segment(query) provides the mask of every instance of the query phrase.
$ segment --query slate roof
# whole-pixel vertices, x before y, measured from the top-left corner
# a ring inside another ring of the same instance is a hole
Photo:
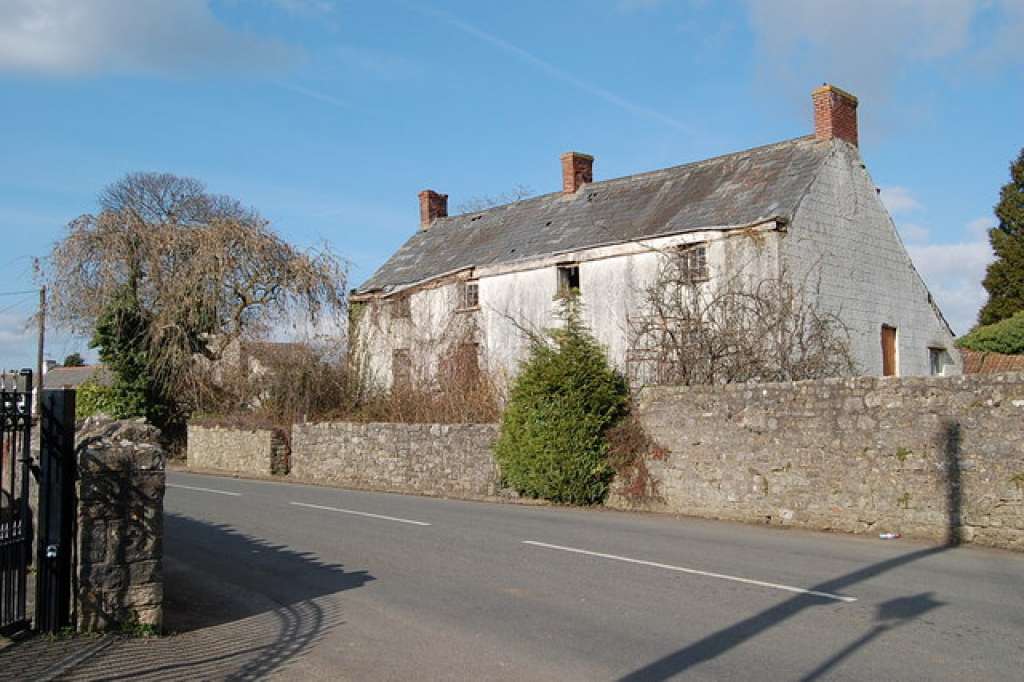
[[[704,229],[747,226],[773,219],[790,219],[832,147],[830,142],[808,136],[661,170],[588,184],[572,196],[557,192],[477,212],[437,219],[429,229],[418,231],[354,293],[389,291],[470,267],[512,263],[588,248]]]
[[[109,373],[104,365],[88,365],[77,367],[54,367],[46,372],[44,378],[44,389],[57,389],[65,387],[76,388],[89,379],[94,378],[102,384],[109,383],[110,379]]]

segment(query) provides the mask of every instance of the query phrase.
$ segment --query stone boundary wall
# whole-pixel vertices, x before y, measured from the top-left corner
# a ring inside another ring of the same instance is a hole
[[[163,587],[162,564],[163,534],[163,501],[165,489],[165,453],[158,443],[159,431],[142,420],[115,421],[93,418],[77,436],[78,482],[76,600],[77,628],[83,631],[96,631],[135,625],[151,626],[159,632],[163,619]]]
[[[264,475],[287,474],[289,469],[290,450],[286,434],[276,429],[239,429],[216,426],[189,425],[187,435],[187,466],[195,468]]]
[[[637,502],[625,498],[620,487],[608,503],[618,507],[639,507],[688,515],[861,533],[897,532],[937,540],[956,539],[1024,551],[1024,373],[942,378],[864,378],[775,384],[643,389],[638,399],[641,422],[657,444],[668,451],[645,461],[656,487],[654,499]]]
[[[423,424],[334,422],[311,424],[296,424],[292,431],[292,475],[298,479],[357,488],[429,495],[473,498],[492,496],[498,492],[498,470],[491,450],[498,434],[498,426],[494,424]]]

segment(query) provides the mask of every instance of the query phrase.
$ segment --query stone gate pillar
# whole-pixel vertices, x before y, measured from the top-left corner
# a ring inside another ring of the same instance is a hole
[[[79,469],[78,500],[76,615],[78,630],[101,630],[136,624],[161,629],[163,618],[163,587],[162,564],[163,534],[163,501],[165,486],[165,452],[159,444],[159,430],[142,420],[114,421],[100,417],[87,420],[79,430],[76,451]]]

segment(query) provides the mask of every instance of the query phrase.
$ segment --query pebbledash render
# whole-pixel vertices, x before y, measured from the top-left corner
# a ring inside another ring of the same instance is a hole
[[[383,386],[434,375],[457,350],[499,377],[511,377],[528,349],[526,330],[540,331],[556,324],[559,294],[567,288],[579,289],[585,320],[616,366],[630,372],[630,320],[641,304],[642,288],[653,280],[666,253],[683,248],[708,275],[701,287],[712,287],[733,273],[754,279],[787,276],[807,284],[820,308],[837,313],[849,330],[852,351],[861,375],[960,374],[962,364],[950,329],[908,255],[857,150],[857,98],[829,84],[813,91],[814,134],[666,169],[609,180],[593,181],[593,157],[574,151],[562,155],[562,191],[462,215],[447,216],[447,196],[428,189],[420,193],[420,229],[351,296],[357,343],[371,378]]]

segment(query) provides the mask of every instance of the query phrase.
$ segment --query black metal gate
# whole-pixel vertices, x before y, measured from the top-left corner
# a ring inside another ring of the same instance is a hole
[[[35,630],[54,633],[71,624],[72,584],[75,545],[74,541],[77,504],[75,489],[77,470],[75,459],[75,391],[68,389],[42,391],[39,464],[38,469],[39,492],[36,563],[37,569],[36,581]]]
[[[0,373],[0,635],[23,629],[28,623],[26,608],[28,566],[31,561],[32,535],[32,522],[29,501],[29,481],[31,461],[32,397],[32,371],[24,370],[16,374]]]
[[[73,390],[42,390],[38,465],[33,461],[32,434],[33,376],[29,369],[16,373],[0,373],[0,634],[7,635],[27,628],[32,620],[26,608],[29,594],[28,570],[33,561],[34,535],[38,540],[35,555],[35,630],[54,633],[71,624],[73,550],[77,504],[74,487],[77,474],[74,452],[75,421],[75,394]],[[38,482],[37,510],[33,510],[30,500],[31,476]],[[37,514],[34,527],[33,511]]]

